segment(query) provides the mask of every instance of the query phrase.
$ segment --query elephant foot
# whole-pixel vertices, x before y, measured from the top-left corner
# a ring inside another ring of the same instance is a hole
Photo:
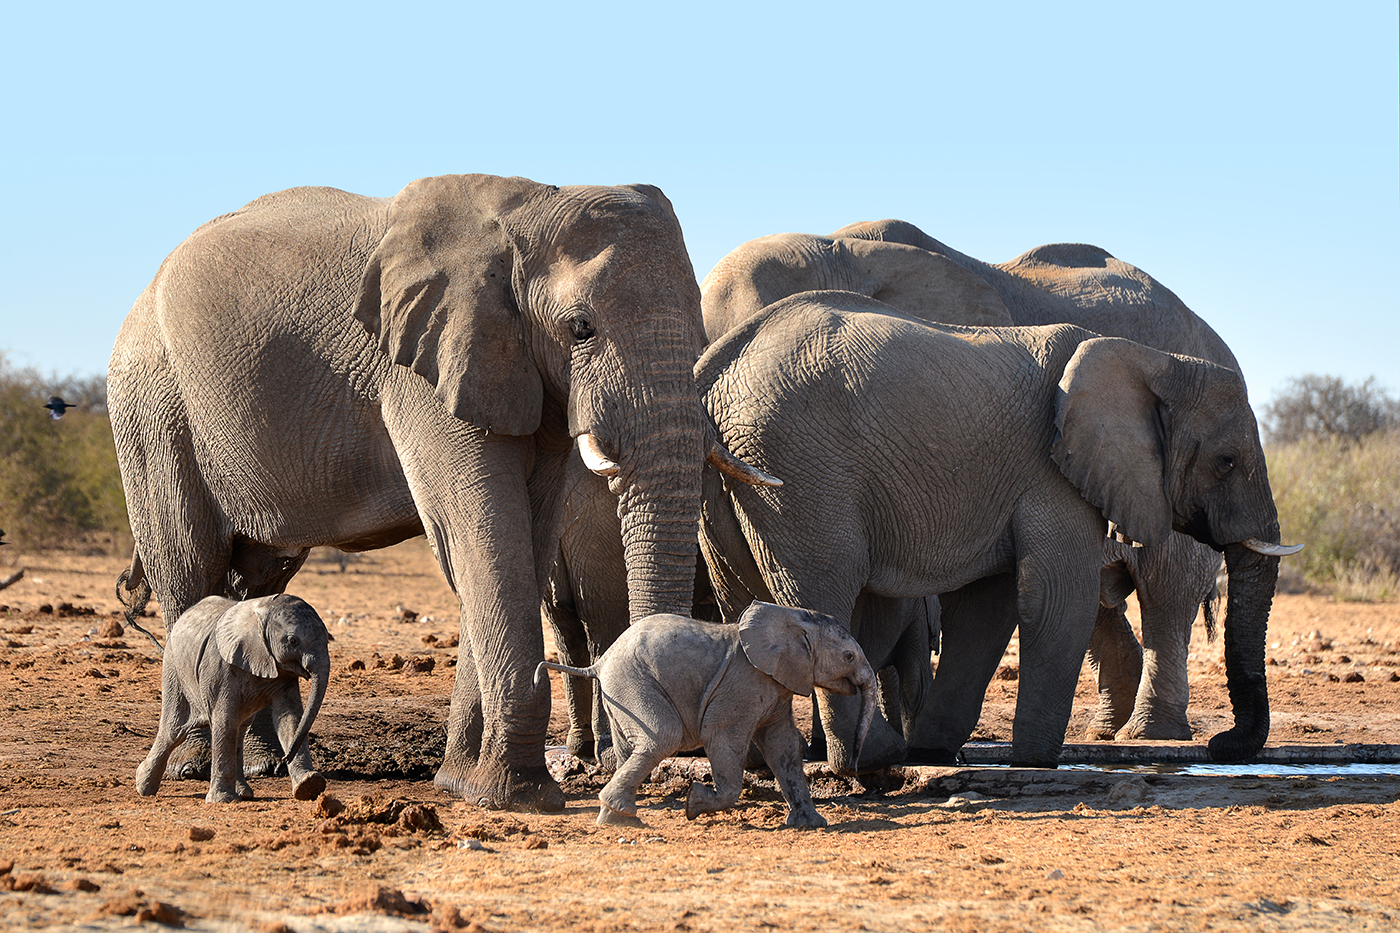
[[[136,774],[135,787],[139,796],[152,796],[156,794],[161,783],[162,777],[159,767],[148,761],[143,761]]]
[[[277,737],[265,735],[250,725],[244,739],[244,750],[243,771],[247,777],[271,777],[286,773],[285,766],[282,762],[283,752]]]
[[[785,827],[811,829],[824,828],[829,824],[810,804],[802,808],[790,810],[789,814],[785,822]]]
[[[609,825],[636,828],[642,828],[646,825],[634,814],[628,814],[617,811],[600,802],[600,807],[596,825]]]
[[[167,760],[164,779],[169,780],[192,780],[207,781],[211,779],[211,754],[210,735],[207,727],[191,731],[184,742],[172,752]]]
[[[569,753],[577,758],[590,761],[594,760],[597,754],[596,743],[592,734],[576,733],[571,731],[568,736],[566,746]]]
[[[254,799],[250,787],[246,791],[247,796],[244,796],[244,789],[248,786],[244,784],[242,789],[238,787],[230,788],[223,788],[211,786],[205,798],[208,803],[234,803]]]
[[[559,812],[565,808],[565,798],[562,790],[543,764],[530,768],[507,769],[478,763],[470,765],[456,764],[445,760],[434,779],[434,785],[445,792],[455,795],[486,809],[525,812]]]
[[[294,799],[302,801],[316,800],[324,792],[327,781],[319,772],[312,771],[301,776],[300,780],[295,782],[293,792]]]
[[[1253,730],[1234,728],[1211,737],[1208,745],[1208,752],[1213,762],[1220,763],[1239,763],[1251,760],[1257,755],[1265,742]],[[1267,729],[1263,735],[1267,737]]]
[[[903,763],[913,765],[942,766],[957,766],[960,749],[910,746],[908,749]]]
[[[1091,723],[1086,728],[1083,735],[1084,739],[1088,741],[1112,741],[1118,737],[1118,731],[1112,728],[1111,724],[1101,724]]]
[[[1175,717],[1147,716],[1139,717],[1135,715],[1112,737],[1119,741],[1140,740],[1190,740],[1193,736],[1189,725],[1183,718]]]

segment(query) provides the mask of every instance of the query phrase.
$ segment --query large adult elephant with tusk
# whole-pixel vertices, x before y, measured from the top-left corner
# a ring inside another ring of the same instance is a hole
[[[862,592],[902,600],[943,593],[942,652],[933,689],[938,722],[930,744],[951,759],[976,726],[987,686],[1014,629],[1020,627],[1022,660],[1012,750],[1016,764],[1055,765],[1100,598],[1105,519],[1150,546],[1180,532],[1224,553],[1230,576],[1225,658],[1236,726],[1210,740],[1214,757],[1227,760],[1256,752],[1269,731],[1262,647],[1282,546],[1264,458],[1241,376],[1231,369],[1071,326],[951,328],[925,324],[848,290],[798,293],[767,307],[711,344],[697,366],[697,380],[722,437],[733,452],[786,480],[777,490],[727,485],[722,497],[706,491],[701,544],[726,618],[754,598],[821,611],[846,622]],[[821,708],[834,767],[850,767],[853,716],[833,697]],[[866,768],[891,763],[869,747],[860,759]]]
[[[967,323],[960,316],[973,308],[989,322],[1022,325],[1074,324],[1105,336],[1122,337],[1162,351],[1198,358],[1238,371],[1238,363],[1223,339],[1172,292],[1143,271],[1094,246],[1071,244],[1044,245],[1003,264],[989,264],[957,252],[906,221],[885,220],[850,224],[825,237],[787,232],[745,242],[719,261],[701,285],[706,332],[712,340],[776,300],[806,290],[836,288],[858,292],[920,318],[945,323]],[[1216,551],[1184,534],[1172,534],[1150,547],[1140,548],[1120,539],[1106,538],[1098,620],[1087,654],[1100,682],[1100,703],[1086,730],[1094,738],[1189,739],[1187,657],[1191,629],[1202,604],[1210,610],[1220,558]],[[1125,598],[1136,590],[1141,607],[1143,642],[1140,646],[1124,615]],[[1230,756],[1253,753],[1243,748],[1229,751]]]
[[[130,312],[116,341],[109,367],[109,407],[136,546],[125,588],[153,591],[169,620],[210,594],[240,599],[282,592],[314,545],[354,551],[382,547],[424,532],[461,603],[461,639],[439,786],[489,808],[558,810],[564,797],[543,766],[550,694],[532,683],[541,656],[538,515],[558,492],[546,482],[577,440],[608,476],[621,522],[632,616],[691,612],[701,473],[715,437],[697,396],[692,367],[704,343],[698,290],[673,207],[656,187],[549,186],[522,178],[463,175],[420,179],[391,198],[364,197],[329,188],[300,188],[267,195],[204,225],[173,251]],[[714,456],[742,475],[744,466],[715,451]]]

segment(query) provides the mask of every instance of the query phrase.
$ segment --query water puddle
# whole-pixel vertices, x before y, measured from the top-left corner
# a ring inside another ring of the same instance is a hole
[[[1400,764],[1368,763],[1360,762],[1333,764],[1326,763],[1293,765],[1255,762],[1240,764],[1177,763],[1167,764],[1100,764],[1082,763],[1062,765],[1060,770],[1104,772],[1108,773],[1149,774],[1237,777],[1339,777],[1386,776],[1400,775]]]

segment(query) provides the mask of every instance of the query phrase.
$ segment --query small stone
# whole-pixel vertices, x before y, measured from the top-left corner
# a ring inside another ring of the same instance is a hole
[[[1060,869],[1056,868],[1049,872],[1046,877],[1046,880],[1062,880],[1065,876]]]
[[[366,665],[364,661],[360,659],[355,659],[347,666],[347,670],[352,671],[362,671],[366,669]]]
[[[70,880],[64,883],[63,890],[92,893],[100,890],[100,886],[94,882],[86,878],[79,877]]]
[[[484,851],[487,849],[481,841],[473,838],[465,838],[457,841],[456,845],[459,849],[463,849],[475,851]]]
[[[195,842],[205,842],[214,839],[216,834],[213,828],[190,826],[188,833],[189,839]]]
[[[1017,681],[1019,677],[1019,671],[1017,667],[1009,665],[1001,665],[994,674],[994,679],[1004,681]]]
[[[121,637],[124,633],[124,628],[119,622],[114,619],[106,619],[97,628],[96,633],[99,638],[114,638]]]
[[[1389,675],[1386,679],[1386,682],[1400,682],[1400,673],[1394,672],[1396,671],[1391,671]]]
[[[1344,682],[1351,683],[1365,683],[1365,678],[1359,671],[1353,671],[1345,675]]]
[[[548,841],[539,836],[532,836],[525,842],[525,849],[530,850],[542,850],[548,848]]]

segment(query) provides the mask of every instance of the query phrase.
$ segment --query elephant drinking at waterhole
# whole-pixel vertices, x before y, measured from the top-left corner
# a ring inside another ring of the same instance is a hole
[[[713,343],[697,365],[698,384],[726,445],[757,467],[784,477],[783,488],[707,487],[701,546],[727,619],[754,598],[809,607],[847,622],[862,591],[902,600],[943,593],[942,646],[932,705],[938,716],[921,740],[951,760],[978,722],[984,693],[1013,631],[1020,626],[1022,659],[1011,756],[1017,764],[1055,765],[1063,741],[1077,679],[1097,614],[1107,518],[1131,539],[1154,546],[1176,530],[1223,551],[1230,574],[1225,663],[1237,724],[1210,743],[1218,758],[1254,753],[1268,734],[1268,709],[1262,647],[1278,564],[1278,525],[1257,428],[1238,372],[1204,361],[1176,356],[1074,327],[945,328],[900,315],[882,303],[851,292],[805,292],[769,306]],[[850,770],[853,711],[823,697],[822,711],[833,767]],[[872,768],[900,760],[903,742],[872,730],[861,763]]]

